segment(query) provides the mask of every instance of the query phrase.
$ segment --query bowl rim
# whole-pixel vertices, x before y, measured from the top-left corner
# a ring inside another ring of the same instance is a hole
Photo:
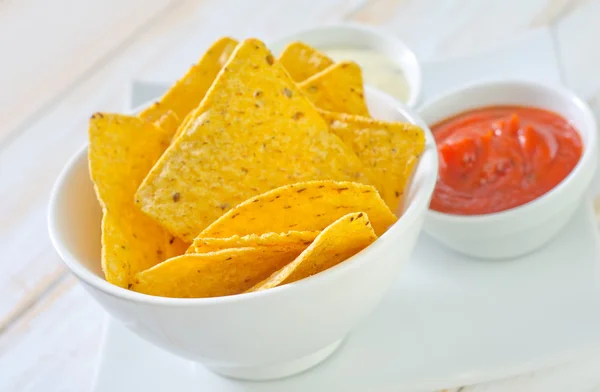
[[[547,94],[553,95],[564,101],[569,101],[572,107],[577,109],[582,115],[586,124],[585,130],[574,128],[581,137],[583,150],[580,159],[568,175],[554,187],[542,195],[524,204],[502,211],[487,214],[469,215],[464,215],[441,212],[428,208],[427,212],[428,218],[432,218],[438,221],[458,223],[488,223],[521,218],[525,214],[531,213],[547,205],[557,197],[569,190],[569,186],[576,178],[580,177],[591,164],[595,165],[597,145],[598,141],[597,132],[597,122],[589,105],[572,91],[564,87],[530,80],[510,79],[489,79],[491,80],[478,81],[466,84],[442,93],[427,101],[417,109],[420,115],[429,108],[453,97],[479,90],[506,87],[524,87]],[[444,119],[473,109],[465,109],[444,117]],[[531,104],[531,107],[545,109],[544,107]],[[571,120],[560,113],[556,113],[569,121]],[[483,107],[491,105],[474,106],[474,108]]]
[[[403,104],[411,108],[415,108],[419,102],[422,96],[423,73],[421,64],[413,50],[402,40],[396,35],[380,27],[363,24],[355,22],[337,22],[323,25],[316,27],[300,29],[284,35],[278,35],[273,39],[268,41],[268,46],[274,46],[283,48],[286,44],[295,40],[300,40],[303,35],[316,33],[327,34],[333,31],[352,31],[362,35],[375,37],[375,39],[386,43],[395,47],[398,53],[403,53],[406,57],[407,61],[403,63],[396,61],[401,67],[410,88],[408,100]],[[412,63],[416,75],[410,79],[406,74],[406,68],[405,63]]]
[[[111,297],[146,305],[175,307],[223,305],[307,289],[324,281],[346,273],[352,269],[368,262],[369,253],[376,253],[385,243],[393,241],[397,238],[396,233],[406,230],[419,218],[419,211],[423,210],[423,217],[428,207],[438,175],[426,176],[419,189],[415,192],[411,202],[402,215],[388,230],[369,246],[345,261],[323,272],[302,280],[273,288],[268,290],[217,297],[203,298],[175,298],[154,296],[136,292],[114,285],[89,270],[69,251],[68,246],[62,243],[58,228],[58,206],[60,202],[59,196],[62,192],[65,184],[75,168],[83,164],[82,160],[86,160],[89,143],[85,143],[68,161],[55,181],[50,197],[47,216],[49,236],[54,247],[70,271],[82,282]],[[422,127],[426,135],[426,148],[414,170],[416,171],[424,158],[429,160],[437,175],[437,154],[432,134],[424,122],[414,110],[401,103],[395,98],[371,87],[365,86],[368,95],[372,95],[384,101],[405,117],[410,122]],[[137,109],[129,112],[135,113]]]

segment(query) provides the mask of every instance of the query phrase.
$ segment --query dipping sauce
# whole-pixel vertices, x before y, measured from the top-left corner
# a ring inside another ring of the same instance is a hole
[[[324,48],[323,51],[336,62],[347,60],[353,60],[361,66],[364,82],[385,92],[404,102],[408,101],[410,89],[406,78],[399,64],[388,56],[384,54],[371,49],[355,48]]]
[[[577,130],[558,114],[538,108],[510,106],[498,106],[477,109],[460,114],[435,124],[431,128],[438,147],[439,163],[439,176],[430,206],[434,210],[446,213],[465,215],[475,215],[499,212],[522,205],[539,197],[557,185],[573,170],[582,155],[582,142]]]

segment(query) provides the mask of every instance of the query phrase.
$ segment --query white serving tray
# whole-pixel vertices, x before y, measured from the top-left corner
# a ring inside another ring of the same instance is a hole
[[[242,382],[219,377],[199,366],[169,354],[145,342],[112,320],[107,320],[102,351],[94,388],[96,392],[143,390],[149,392],[168,390],[226,392],[253,391],[257,392],[336,391],[423,391],[475,383],[525,372],[567,360],[588,350],[600,348],[600,243],[591,202],[587,199],[557,239],[540,251],[517,260],[497,262],[468,259],[444,248],[423,233],[406,269],[376,311],[356,329],[333,356],[311,371],[286,379],[268,382]],[[466,82],[489,78],[520,78],[560,84],[560,73],[550,34],[542,29],[490,53],[438,63],[424,63],[424,98]],[[133,107],[162,93],[164,85],[137,82],[133,88]]]

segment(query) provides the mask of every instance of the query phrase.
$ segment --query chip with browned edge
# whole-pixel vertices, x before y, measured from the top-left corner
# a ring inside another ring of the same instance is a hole
[[[321,71],[334,64],[334,61],[323,53],[308,45],[302,42],[297,41],[288,44],[280,55],[278,60],[285,68],[295,82],[301,82]]]
[[[227,37],[223,37],[215,42],[204,54],[197,64],[193,65],[184,76],[173,85],[163,96],[160,100],[156,102],[140,113],[140,117],[150,121],[157,121],[169,110],[173,111],[181,122],[188,113],[198,106],[220,71],[234,50],[237,44],[237,40]]]
[[[283,185],[305,181],[328,179],[342,181],[370,182],[357,155],[329,130],[324,120],[314,107],[298,89],[281,65],[273,57],[263,43],[255,39],[247,39],[238,46],[181,135],[176,138],[145,179],[136,195],[136,202],[143,212],[157,220],[172,233],[190,243],[196,235],[227,211],[246,199]],[[298,230],[292,226],[281,230],[268,230],[275,232]]]
[[[260,235],[256,234],[251,234],[243,236],[235,235],[225,238],[203,237],[197,237],[193,243],[193,250],[187,253],[204,253],[231,248],[254,247],[276,247],[283,248],[299,246],[309,246],[319,233],[318,231],[290,231],[283,233],[268,233]]]
[[[382,121],[365,117],[321,111],[324,118],[328,121],[331,131],[340,137],[347,145],[353,149],[362,161],[367,173],[384,200],[392,211],[396,211],[401,201],[409,178],[425,147],[425,138],[423,130],[416,125],[408,123]]]
[[[313,181],[281,187],[251,198],[247,200],[228,212],[200,233],[199,237],[229,237],[235,235],[261,234],[271,232],[285,232],[290,230],[307,231],[319,231],[324,229],[337,219],[351,212],[362,211],[366,212],[377,235],[382,235],[397,219],[379,195],[376,189],[372,186],[349,182],[323,181]]]
[[[166,245],[164,229],[140,211],[134,204],[134,195],[139,185],[168,145],[170,140],[170,135],[154,125],[137,117],[117,114],[96,113],[91,117],[89,131],[89,166],[91,179],[94,183],[97,196],[103,209],[102,230],[102,268],[108,281],[122,287],[128,287],[132,276],[164,260],[166,255]]]
[[[356,254],[376,240],[376,236],[369,222],[367,214],[360,212],[345,215],[323,230],[310,246],[305,250],[295,260],[249,290],[254,291],[262,290],[297,281],[322,272],[340,263]]]
[[[184,298],[194,298],[224,296],[242,293],[266,278],[275,271],[294,260],[307,246],[283,248],[273,247],[239,248],[199,254],[187,254],[170,259],[136,275],[132,286],[133,290],[143,293],[158,296]]]
[[[353,114],[365,116],[369,116],[369,114],[364,97],[362,73],[360,67],[355,63],[351,61],[345,61],[333,65],[307,79],[299,84],[301,90],[318,108],[334,112]]]

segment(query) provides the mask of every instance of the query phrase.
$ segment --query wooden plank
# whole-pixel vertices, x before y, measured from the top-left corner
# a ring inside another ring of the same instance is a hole
[[[600,0],[595,0],[582,3],[557,23],[555,30],[558,50],[563,63],[566,84],[585,99],[593,99],[600,91],[600,52],[598,48],[597,39],[600,35],[600,24],[598,20],[600,13]]]
[[[9,392],[48,391],[75,392],[88,391],[94,373],[102,331],[103,312],[75,281],[73,277],[67,277],[60,282],[53,292],[36,305],[26,316],[22,318],[0,337],[0,390]]]
[[[579,392],[596,392],[600,390],[600,353],[593,353],[585,356],[574,361],[549,368],[540,370],[532,373],[511,378],[463,388],[460,392],[503,392],[507,391],[514,392],[562,392],[566,391]]]
[[[515,2],[502,0],[476,1],[452,1],[440,2],[436,0],[407,1],[389,0],[378,0],[369,2],[349,16],[349,20],[381,26],[395,33],[414,49],[421,60],[434,60],[468,54],[482,50],[518,36],[525,31],[535,27],[548,26],[555,22],[562,13],[572,10],[585,2],[584,0],[532,0],[525,2],[519,2],[517,8]]]
[[[3,92],[0,96],[0,143],[7,138],[14,138],[23,127],[23,122],[32,115],[39,115],[50,109],[55,98],[88,72],[94,65],[108,56],[131,36],[148,27],[161,13],[181,0],[120,0],[90,1],[54,0],[50,3],[44,0],[3,1],[0,16],[0,52],[2,56],[2,72],[0,78]]]

